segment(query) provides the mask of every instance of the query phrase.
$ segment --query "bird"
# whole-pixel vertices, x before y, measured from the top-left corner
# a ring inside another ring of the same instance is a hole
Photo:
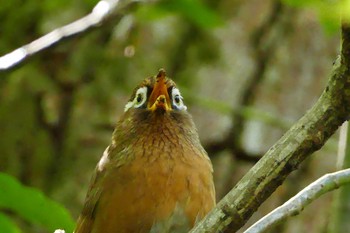
[[[179,91],[174,81],[166,76],[165,69],[160,69],[157,75],[146,78],[135,88],[131,97],[125,106],[124,112],[115,126],[110,145],[106,149],[97,165],[89,186],[84,205],[76,224],[75,233],[145,233],[187,232],[215,206],[215,190],[213,178],[213,167],[208,155],[201,145],[196,127]]]

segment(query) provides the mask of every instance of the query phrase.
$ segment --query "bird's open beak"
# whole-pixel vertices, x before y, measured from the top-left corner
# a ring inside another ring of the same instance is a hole
[[[165,72],[162,68],[158,73],[157,78],[153,90],[149,98],[148,107],[151,111],[156,111],[154,110],[161,109],[167,111],[171,110],[171,105],[169,96],[166,83],[166,76]]]

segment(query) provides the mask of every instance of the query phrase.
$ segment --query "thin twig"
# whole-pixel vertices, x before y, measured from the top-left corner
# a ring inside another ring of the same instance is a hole
[[[300,214],[306,206],[324,194],[338,188],[343,185],[350,184],[350,169],[346,169],[340,171],[324,175],[320,178],[312,183],[297,194],[281,206],[275,209],[271,212],[262,218],[257,222],[245,231],[243,233],[261,233],[266,232],[274,226],[292,216]]]
[[[129,7],[135,3],[142,1],[140,0],[101,0],[96,4],[91,13],[73,22],[61,27],[56,29],[24,46],[20,47],[9,53],[0,57],[0,72],[6,71],[15,67],[22,63],[32,56],[49,48],[61,42],[65,39],[81,34],[88,31],[90,29],[101,25],[105,21],[113,16]]]

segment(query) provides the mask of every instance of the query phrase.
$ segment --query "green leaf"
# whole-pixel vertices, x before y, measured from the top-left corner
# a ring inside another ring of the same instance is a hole
[[[204,28],[211,28],[216,27],[222,25],[223,21],[217,13],[204,4],[199,0],[167,0],[161,2],[162,7],[170,11],[179,13],[193,23],[199,27]]]
[[[70,6],[70,5],[68,4],[72,2],[68,0],[46,0],[41,2],[42,6],[43,4],[43,10],[44,8],[45,12],[56,12],[60,10],[64,9]]]
[[[320,1],[318,0],[282,0],[282,2],[291,6],[298,7],[302,7],[313,6],[317,5]]]
[[[211,9],[206,5],[199,0],[166,0],[159,3],[161,4],[149,5],[140,7],[136,14],[139,18],[149,20],[157,20],[164,17],[168,16],[171,14],[178,14],[186,19],[195,25],[203,29],[212,28],[223,25],[223,21],[219,14],[215,11]]]
[[[320,11],[319,18],[320,22],[324,29],[326,33],[330,34],[330,35],[335,33],[339,31],[340,25],[340,17],[338,18],[334,18],[333,16],[326,12],[325,13],[321,12]]]
[[[153,21],[160,20],[172,14],[172,13],[167,10],[166,10],[158,5],[152,5],[146,4],[139,7],[138,7],[135,13],[136,16],[141,22],[145,20],[149,21]]]
[[[349,21],[350,17],[349,18],[350,12],[350,0],[321,1],[317,0],[283,0],[284,3],[294,7],[307,8],[312,9],[318,16],[320,22],[324,29],[328,33],[334,33],[339,31],[340,21],[341,18],[346,21]]]
[[[52,232],[56,229],[63,229],[67,232],[72,232],[75,224],[70,215],[64,207],[48,198],[43,193],[36,189],[24,186],[11,176],[0,172],[0,208],[4,208],[12,211],[31,223],[40,225],[44,227],[49,231]]]
[[[5,215],[0,212],[0,226],[1,232],[12,233],[21,233],[21,231],[12,220]]]

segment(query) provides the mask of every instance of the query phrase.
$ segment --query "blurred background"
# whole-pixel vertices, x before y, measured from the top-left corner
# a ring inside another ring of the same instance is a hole
[[[62,43],[41,53],[15,69],[0,74],[0,171],[14,177],[23,185],[35,188],[51,199],[63,205],[75,220],[81,210],[91,175],[105,148],[109,144],[114,125],[123,112],[124,107],[135,86],[144,78],[156,74],[159,68],[164,68],[169,76],[177,83],[197,126],[202,143],[208,152],[214,165],[217,200],[221,199],[254,164],[315,102],[321,94],[338,53],[340,43],[338,26],[331,9],[314,1],[303,1],[249,0],[222,0],[210,1],[168,0],[160,4],[140,5],[130,10],[122,16],[108,21],[96,29]],[[0,10],[0,56],[5,54],[57,28],[73,21],[89,13],[97,0],[16,0],[8,1],[2,0]],[[286,181],[259,209],[253,216],[247,226],[288,199],[314,180],[326,173],[336,170],[338,136],[334,135],[322,149],[302,164],[299,170],[291,174]],[[278,226],[271,232],[326,232],[329,227],[332,203],[332,194],[327,194],[312,204],[301,214]],[[46,228],[11,211],[0,207],[4,216],[17,224],[23,232],[49,232]]]

